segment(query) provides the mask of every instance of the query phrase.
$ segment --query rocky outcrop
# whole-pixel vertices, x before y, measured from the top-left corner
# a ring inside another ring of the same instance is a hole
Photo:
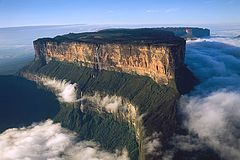
[[[184,64],[185,44],[185,40],[175,36],[172,32],[167,32],[157,29],[139,29],[129,30],[122,29],[118,30],[106,30],[98,32],[75,34],[70,34],[53,38],[45,38],[34,41],[34,46],[36,54],[34,62],[21,70],[20,74],[30,80],[32,76],[44,76],[61,80],[70,81],[77,84],[78,98],[86,98],[89,102],[98,93],[101,99],[95,103],[85,103],[85,107],[82,109],[82,101],[71,104],[63,104],[59,114],[55,117],[56,122],[61,122],[63,126],[78,132],[80,136],[86,139],[93,139],[99,142],[104,148],[112,151],[126,147],[129,153],[131,159],[161,159],[166,148],[167,139],[174,133],[176,122],[175,116],[176,108],[176,104],[181,93],[186,92],[191,88],[196,81],[191,73]],[[123,108],[113,112],[102,109],[101,102],[106,100],[101,98],[107,95],[109,97],[120,97]],[[150,149],[152,141],[157,142],[158,145]]]

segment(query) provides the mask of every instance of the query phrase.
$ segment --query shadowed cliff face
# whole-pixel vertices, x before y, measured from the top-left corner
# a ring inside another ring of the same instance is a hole
[[[82,101],[78,101],[70,103],[61,103],[61,109],[55,119],[57,122],[61,122],[63,126],[78,132],[84,139],[93,139],[100,143],[106,149],[112,151],[126,147],[129,153],[130,159],[159,159],[164,157],[164,151],[167,140],[174,132],[176,123],[175,118],[176,111],[175,107],[180,94],[190,89],[196,81],[191,73],[184,64],[185,42],[182,38],[175,37],[172,33],[160,31],[156,33],[149,30],[134,30],[121,33],[124,39],[117,33],[110,31],[110,36],[106,31],[81,34],[72,34],[58,37],[51,39],[41,39],[34,41],[35,54],[35,61],[20,72],[20,75],[30,79],[35,76],[53,79],[62,80],[76,84],[78,89],[76,99],[90,100],[89,104]],[[115,112],[98,112],[104,108],[109,108],[109,104],[101,103],[110,97],[112,102],[112,97],[118,97],[114,104],[119,101],[124,106],[128,106],[120,110],[118,108]],[[185,81],[186,76],[189,80]]]

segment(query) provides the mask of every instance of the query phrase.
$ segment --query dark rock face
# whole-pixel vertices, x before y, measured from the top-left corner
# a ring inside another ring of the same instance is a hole
[[[80,103],[68,104],[61,104],[61,109],[55,119],[56,122],[61,122],[63,126],[76,131],[82,137],[86,139],[92,139],[101,143],[104,148],[112,151],[126,147],[129,153],[130,159],[161,159],[164,146],[170,136],[174,133],[176,124],[176,104],[181,93],[185,93],[191,89],[196,82],[194,77],[184,64],[185,46],[185,40],[174,36],[172,32],[167,32],[157,29],[115,30],[116,29],[90,33],[72,34],[56,37],[52,39],[40,39],[34,42],[35,52],[36,52],[35,61],[21,70],[20,75],[30,79],[32,75],[44,76],[70,81],[78,84],[78,96],[85,95],[91,95],[97,92],[102,94],[121,97],[127,100],[133,111],[128,114],[124,118],[124,113],[111,113],[98,112],[91,110],[80,110]],[[148,153],[146,147],[146,141],[147,137],[151,137],[154,133],[160,136],[158,138],[163,146],[157,146],[156,150],[159,154]],[[119,139],[114,135],[118,135]]]
[[[181,94],[185,94],[192,90],[194,86],[198,84],[199,82],[199,81],[187,67],[188,66],[183,66],[176,72],[178,73],[176,77],[176,84],[177,88],[180,93]]]

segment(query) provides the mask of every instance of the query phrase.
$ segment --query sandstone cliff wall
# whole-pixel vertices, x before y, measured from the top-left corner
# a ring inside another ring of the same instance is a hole
[[[35,60],[40,60],[47,63],[53,59],[55,60],[71,62],[79,63],[79,65],[85,66],[93,68],[97,70],[103,70],[114,71],[130,73],[141,75],[148,76],[158,83],[167,83],[176,76],[176,70],[182,67],[184,62],[185,43],[179,44],[159,44],[155,45],[145,44],[140,45],[138,44],[93,44],[82,42],[65,42],[59,43],[52,41],[46,41],[38,40],[34,42],[34,46],[36,54],[35,56]]]

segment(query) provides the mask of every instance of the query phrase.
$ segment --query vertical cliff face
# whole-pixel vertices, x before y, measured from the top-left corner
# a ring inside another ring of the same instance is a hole
[[[164,84],[170,82],[168,81],[175,78],[176,70],[182,66],[184,61],[185,43],[167,45],[159,44],[154,45],[148,44],[141,45],[131,44],[92,44],[81,42],[67,42],[59,43],[52,41],[43,41],[39,40],[34,42],[34,46],[36,54],[35,60],[41,60],[45,63],[47,63],[53,59],[61,61],[74,62],[80,65],[90,67],[98,70],[105,69],[103,70],[122,72],[141,75],[150,77],[155,81],[160,84]]]
[[[62,123],[62,125],[79,133],[81,137],[98,141],[105,149],[113,150],[118,149],[127,148],[131,159],[159,159],[163,156],[166,143],[168,138],[174,133],[176,104],[181,92],[185,90],[185,78],[188,78],[189,87],[191,88],[195,81],[193,77],[184,64],[185,44],[185,40],[181,38],[176,37],[171,33],[158,30],[144,29],[138,29],[134,30],[112,30],[89,33],[72,34],[50,38],[39,39],[34,42],[35,53],[36,53],[34,62],[22,70],[20,74],[29,79],[35,76],[40,77],[46,77],[69,81],[77,84],[78,98],[87,100],[89,102],[78,101],[71,104],[62,104],[62,108],[55,120]],[[117,103],[118,108],[113,111],[108,112],[108,107],[114,107]],[[111,102],[111,106],[105,103],[109,98]],[[157,141],[157,145],[151,144]]]

